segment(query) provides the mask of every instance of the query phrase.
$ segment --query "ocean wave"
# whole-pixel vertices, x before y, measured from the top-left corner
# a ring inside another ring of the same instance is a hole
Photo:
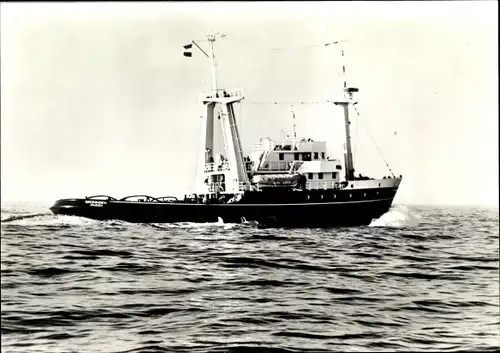
[[[2,223],[1,267],[2,271],[2,350],[13,352],[51,351],[120,352],[205,352],[228,351],[269,352],[417,350],[497,350],[500,325],[498,318],[498,214],[464,210],[441,210],[397,206],[370,227],[348,227],[340,229],[262,229],[250,224],[227,224],[222,221],[204,224],[134,224],[118,221],[94,221],[76,217],[52,215],[30,209],[8,215],[9,209],[4,209],[1,217],[28,216]]]
[[[389,211],[384,214],[379,218],[374,220],[370,223],[369,227],[377,227],[398,228],[417,227],[420,222],[420,216],[412,211],[405,205],[393,205]]]

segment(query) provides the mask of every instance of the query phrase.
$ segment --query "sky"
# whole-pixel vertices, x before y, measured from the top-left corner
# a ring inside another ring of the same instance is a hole
[[[261,137],[280,138],[292,125],[289,103],[295,103],[297,135],[327,141],[328,156],[343,160],[344,127],[342,109],[325,101],[337,98],[342,86],[341,66],[345,63],[347,84],[359,88],[357,109],[359,117],[352,111],[351,127],[356,172],[373,177],[389,175],[385,160],[396,175],[404,175],[395,204],[498,205],[498,1],[383,2],[316,2],[104,3],[1,3],[1,199],[6,200],[45,200],[103,194],[119,197],[136,194],[159,196],[187,194],[195,181],[202,109],[197,96],[211,88],[210,62],[197,50],[190,59],[183,56],[182,46],[194,40],[207,50],[205,35],[212,30],[227,35],[216,43],[219,87],[244,89],[245,101],[235,107],[244,149],[248,152]],[[342,45],[321,45],[343,39]],[[322,103],[300,105],[302,101]],[[258,103],[277,101],[284,104]]]

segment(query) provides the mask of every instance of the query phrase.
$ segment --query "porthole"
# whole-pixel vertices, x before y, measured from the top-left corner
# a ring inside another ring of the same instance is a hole
[[[310,195],[307,195],[307,200],[311,199],[310,198]]]
[[[363,197],[366,197],[366,193],[365,194],[364,192]]]
[[[320,199],[323,199],[323,195],[322,196],[321,194]]]
[[[352,198],[352,194],[349,194],[349,197]]]
[[[355,185],[351,184],[351,188],[355,187],[353,186]]]
[[[378,185],[380,188],[381,184],[381,183],[379,183]]]
[[[336,194],[333,195],[334,199],[336,198]]]
[[[376,195],[379,195],[379,192],[376,192]]]

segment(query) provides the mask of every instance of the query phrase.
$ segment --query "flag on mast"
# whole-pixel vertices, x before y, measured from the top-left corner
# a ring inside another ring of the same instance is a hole
[[[192,57],[192,52],[190,51],[186,51],[192,49],[192,45],[191,43],[189,44],[183,46],[183,47],[185,50],[183,54],[186,57]]]

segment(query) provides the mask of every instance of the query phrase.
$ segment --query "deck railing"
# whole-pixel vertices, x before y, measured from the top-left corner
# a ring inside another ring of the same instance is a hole
[[[221,163],[206,163],[205,165],[204,172],[208,173],[212,172],[221,171],[229,171],[230,169],[230,165],[228,161]]]
[[[340,183],[334,180],[316,180],[314,181],[307,181],[306,184],[306,188],[309,189],[336,189],[340,188]]]
[[[341,187],[339,182],[332,180],[321,181],[321,180],[315,181],[306,181],[306,189],[340,189]],[[221,182],[213,182],[208,185],[208,193],[214,193],[223,192],[227,191],[227,187],[231,183]],[[241,191],[245,191],[246,189],[245,183],[239,181],[237,190]]]
[[[290,170],[291,166],[292,166],[293,162],[279,161],[267,161],[263,162],[258,170],[261,171],[286,171]]]
[[[203,99],[210,99],[215,98],[218,94],[218,98],[224,98],[224,92],[226,93],[226,97],[244,97],[244,94],[243,89],[217,89],[217,93],[211,92],[204,92],[199,95]]]
[[[223,192],[227,191],[227,185],[231,183],[221,182],[213,182],[208,185],[208,189],[209,193],[212,193]],[[240,182],[239,181],[237,190],[240,191],[245,191],[246,189],[245,184],[244,182]]]

